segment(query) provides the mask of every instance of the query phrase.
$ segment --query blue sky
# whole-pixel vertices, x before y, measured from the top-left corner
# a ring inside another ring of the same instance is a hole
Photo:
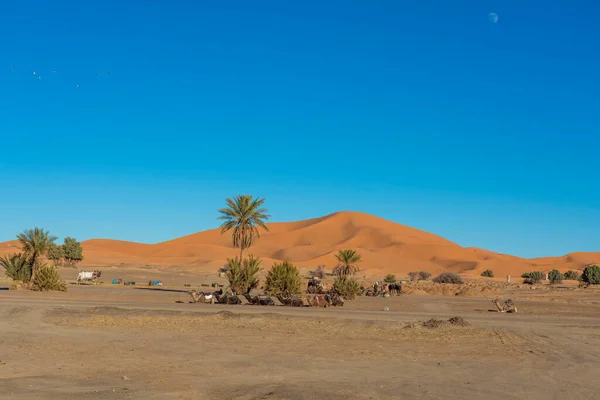
[[[363,211],[438,234],[458,243],[528,257],[562,254],[573,251],[600,251],[599,114],[600,30],[597,25],[600,3],[593,1],[464,0],[342,1],[113,1],[94,2],[29,0],[2,3],[0,21],[0,241],[13,239],[16,233],[36,225],[81,240],[102,237],[153,243],[217,226],[217,211],[226,197],[245,192],[267,198],[273,221],[288,221],[319,216],[341,210]],[[494,25],[487,16],[492,11],[500,17]]]

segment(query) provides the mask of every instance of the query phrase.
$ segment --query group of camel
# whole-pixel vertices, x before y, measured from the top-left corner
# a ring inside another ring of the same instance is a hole
[[[309,295],[305,297],[299,296],[271,296],[267,294],[252,296],[248,293],[243,295],[238,295],[231,293],[224,293],[222,289],[214,292],[196,292],[194,289],[189,292],[193,303],[226,304],[257,305],[288,306],[299,307],[318,307],[343,306],[345,301],[342,296],[332,293],[320,295]]]
[[[375,297],[379,296],[388,297],[391,295],[400,295],[402,292],[402,283],[396,283],[382,284],[376,283],[367,287],[361,286],[360,290],[362,295],[369,297]]]

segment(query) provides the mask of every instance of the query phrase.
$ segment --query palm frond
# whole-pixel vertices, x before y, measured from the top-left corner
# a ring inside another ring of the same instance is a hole
[[[231,231],[232,235],[232,245],[242,250],[251,246],[255,237],[259,239],[260,235],[259,227],[267,231],[269,230],[265,223],[269,217],[267,208],[261,208],[265,200],[260,198],[253,199],[252,195],[240,195],[226,199],[226,207],[218,210],[220,214],[218,220],[225,221],[220,225],[221,233]]]
[[[359,265],[358,265],[361,261],[361,257],[355,250],[349,249],[339,250],[335,256],[340,264],[336,267],[336,271],[339,277],[343,279],[350,275],[354,275],[359,269]]]

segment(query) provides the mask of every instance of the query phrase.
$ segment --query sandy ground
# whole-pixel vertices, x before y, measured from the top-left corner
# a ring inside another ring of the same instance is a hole
[[[598,291],[574,290],[507,290],[499,296],[517,299],[519,314],[493,313],[491,299],[478,297],[405,295],[391,298],[359,298],[340,308],[327,309],[189,304],[175,303],[188,297],[177,289],[155,290],[109,285],[70,287],[68,293],[38,293],[26,291],[0,291],[0,397],[8,399],[395,399],[560,399],[594,398],[600,389],[600,297]],[[448,325],[432,329],[421,327],[421,322],[434,318],[445,320],[455,316],[463,317],[470,325],[466,327]]]

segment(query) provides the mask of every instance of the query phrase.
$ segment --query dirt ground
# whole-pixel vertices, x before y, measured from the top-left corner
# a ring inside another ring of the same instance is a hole
[[[563,399],[594,398],[600,389],[600,292],[569,287],[529,289],[506,287],[499,293],[465,296],[405,295],[387,298],[360,297],[341,308],[322,309],[254,306],[235,306],[176,303],[189,300],[182,287],[153,290],[104,284],[97,286],[69,286],[68,293],[38,293],[26,291],[0,291],[0,397],[8,399],[407,399]],[[493,297],[512,298],[519,306],[519,314],[491,313]],[[470,326],[457,326],[446,323],[430,329],[421,324],[433,318],[445,321],[457,315],[463,318]],[[194,278],[177,274],[180,286]]]

